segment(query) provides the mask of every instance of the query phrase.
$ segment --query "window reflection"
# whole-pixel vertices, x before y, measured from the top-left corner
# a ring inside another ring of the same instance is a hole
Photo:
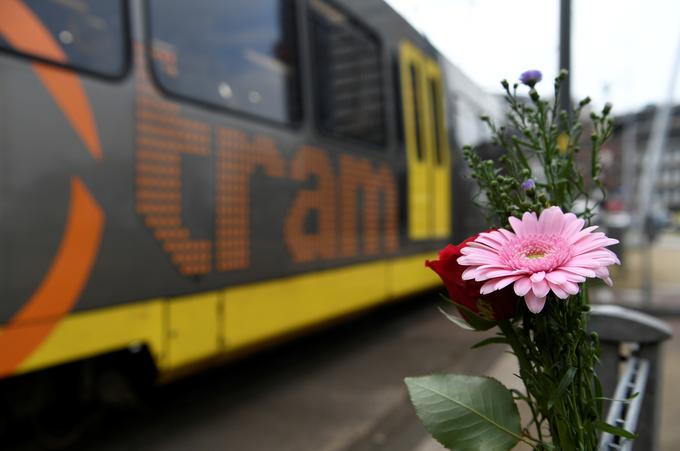
[[[321,129],[331,135],[380,145],[385,143],[386,132],[384,118],[384,84],[382,68],[380,42],[367,29],[330,3],[319,0],[310,0],[310,23],[313,50],[318,117]]]
[[[65,64],[105,75],[121,76],[125,69],[125,43],[124,10],[122,1],[80,0],[24,0],[23,2],[35,15],[54,38],[66,56]],[[22,51],[26,49],[17,44],[13,45],[0,34],[0,48]],[[50,55],[42,52],[37,48],[32,48],[28,53],[32,56],[49,59]],[[13,20],[4,17],[0,20]],[[61,63],[65,61],[54,61]]]
[[[250,0],[246,2],[234,0],[150,0],[151,50],[155,75],[162,86],[173,93],[213,105],[236,110],[280,122],[297,122],[300,117],[300,103],[297,84],[297,57],[294,24],[293,0]]]

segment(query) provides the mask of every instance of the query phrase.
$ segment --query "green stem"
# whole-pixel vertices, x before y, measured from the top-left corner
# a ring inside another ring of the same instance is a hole
[[[537,432],[540,439],[540,443],[542,443],[542,434],[540,430],[540,424],[536,408],[533,404],[526,382],[528,380],[527,373],[532,371],[532,365],[517,335],[513,325],[509,320],[502,320],[497,323],[499,327],[507,339],[510,346],[518,360],[520,371],[520,375],[525,387],[527,394],[525,401],[528,405],[532,414],[533,421],[537,426]]]

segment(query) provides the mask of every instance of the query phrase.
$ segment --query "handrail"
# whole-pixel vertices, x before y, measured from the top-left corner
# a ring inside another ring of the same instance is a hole
[[[603,388],[603,395],[614,400],[605,402],[608,423],[637,433],[637,439],[630,441],[603,432],[599,447],[599,451],[622,450],[632,450],[657,451],[660,419],[661,368],[662,364],[661,344],[672,336],[672,330],[668,324],[652,316],[633,310],[613,305],[592,305],[588,329],[598,334],[601,348],[600,363],[597,369]],[[639,393],[635,398],[630,399],[635,393]],[[626,362],[621,369],[621,361]]]

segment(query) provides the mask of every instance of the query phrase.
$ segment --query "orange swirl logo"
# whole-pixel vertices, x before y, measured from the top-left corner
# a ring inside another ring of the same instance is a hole
[[[75,306],[88,280],[99,250],[105,220],[104,213],[78,176],[72,176],[69,209],[64,232],[56,254],[45,276],[35,291],[18,312],[14,315],[0,334],[0,377],[13,373],[49,335],[62,318]],[[32,68],[82,141],[93,158],[101,161],[102,153],[95,121],[83,88],[77,75],[63,69],[36,62],[32,64]],[[0,33],[16,50],[38,55],[59,62],[66,62],[66,55],[39,18],[20,0],[5,0],[0,3]]]

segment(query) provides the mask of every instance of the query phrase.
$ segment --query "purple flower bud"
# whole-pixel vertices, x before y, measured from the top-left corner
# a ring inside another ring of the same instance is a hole
[[[533,179],[529,178],[521,184],[521,188],[526,191],[533,190],[535,187],[535,183]]]
[[[534,87],[534,85],[542,80],[542,73],[538,70],[529,70],[522,73],[519,78],[520,82],[530,87]]]

